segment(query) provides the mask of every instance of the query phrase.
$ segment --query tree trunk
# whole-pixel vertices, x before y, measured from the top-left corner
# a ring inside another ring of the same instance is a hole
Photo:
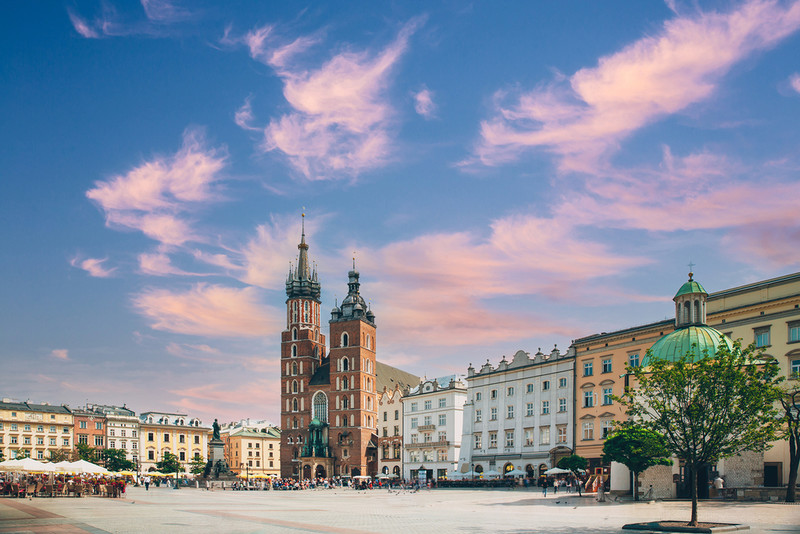
[[[788,482],[786,497],[786,502],[796,502],[796,489],[798,473],[798,467],[800,463],[800,444],[795,436],[789,436],[790,446],[790,464]]]
[[[633,493],[634,501],[638,501],[639,500],[638,491],[639,484],[638,483],[638,473],[634,471],[634,482]]]
[[[692,466],[691,473],[691,489],[692,501],[691,518],[689,526],[697,526],[698,522],[698,499],[697,476],[696,466]]]

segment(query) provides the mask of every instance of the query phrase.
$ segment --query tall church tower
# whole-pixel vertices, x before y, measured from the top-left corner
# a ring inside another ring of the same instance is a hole
[[[330,375],[330,386],[334,398],[330,410],[332,427],[332,445],[341,459],[339,473],[353,476],[377,473],[377,442],[376,438],[378,401],[376,390],[376,332],[375,317],[360,294],[359,274],[353,263],[353,271],[348,272],[348,293],[341,305],[332,310],[330,324],[331,347],[329,355]]]
[[[303,218],[298,260],[295,269],[290,268],[286,283],[286,329],[282,332],[281,347],[281,426],[283,430],[281,440],[281,476],[286,477],[296,476],[296,465],[299,460],[295,457],[296,445],[291,442],[293,430],[305,429],[311,421],[311,393],[309,389],[309,382],[325,355],[325,336],[321,333],[320,306],[321,289],[316,270],[310,267],[308,257],[308,246],[305,241],[304,222]]]

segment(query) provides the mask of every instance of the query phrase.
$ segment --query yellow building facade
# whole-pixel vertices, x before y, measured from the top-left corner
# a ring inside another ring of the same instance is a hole
[[[194,457],[198,455],[206,462],[208,458],[208,442],[211,429],[202,425],[198,418],[190,418],[184,414],[180,414],[161,412],[145,412],[139,415],[139,452],[140,472],[157,471],[156,464],[164,458],[165,453],[169,452],[177,457],[183,468],[184,472],[189,472],[189,465]]]
[[[601,457],[605,436],[611,429],[614,421],[622,421],[625,417],[624,410],[610,396],[615,395],[621,396],[630,377],[626,376],[626,365],[639,365],[646,352],[657,341],[675,330],[675,320],[671,319],[607,333],[597,334],[578,339],[573,342],[576,353],[575,376],[575,453],[588,459],[591,474],[610,475],[609,466],[603,464]],[[794,373],[800,373],[800,272],[708,294],[707,303],[707,323],[734,340],[741,339],[744,346],[754,343],[765,350],[765,354],[776,359],[780,365],[782,374],[788,378]],[[764,455],[764,485],[780,485],[788,479],[788,442],[776,442]]]
[[[53,451],[72,452],[74,445],[74,416],[68,407],[24,402],[17,402],[4,398],[0,405],[0,447],[4,459],[13,459],[22,453],[36,460],[49,460]]]

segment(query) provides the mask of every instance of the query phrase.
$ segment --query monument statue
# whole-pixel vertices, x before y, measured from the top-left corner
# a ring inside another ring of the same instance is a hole
[[[212,426],[213,430],[213,434],[212,439],[215,440],[220,440],[220,426],[217,419],[215,419],[213,424]]]

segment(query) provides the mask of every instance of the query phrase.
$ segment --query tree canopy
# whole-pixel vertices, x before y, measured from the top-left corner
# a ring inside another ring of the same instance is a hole
[[[131,470],[135,467],[134,463],[126,458],[126,451],[119,449],[104,449],[101,454],[102,459],[105,461],[105,467],[110,471],[116,472],[126,470]]]
[[[648,367],[628,367],[628,372],[635,377],[636,389],[629,388],[620,400],[625,407],[631,422],[664,436],[668,450],[684,461],[691,473],[696,473],[701,466],[714,464],[721,459],[746,451],[760,451],[770,446],[769,442],[775,439],[781,423],[775,404],[781,398],[779,370],[775,360],[762,358],[752,345],[744,349],[737,340],[731,350],[723,343],[715,355],[704,354],[698,359],[693,351],[698,351],[696,346],[677,361],[653,359]],[[697,525],[697,477],[692,477],[692,516],[690,524]]]
[[[190,473],[197,475],[203,473],[205,469],[207,463],[199,454],[195,454],[194,458],[190,461]]]
[[[605,463],[613,461],[623,464],[634,474],[634,485],[633,492],[634,500],[638,500],[638,475],[651,467],[657,465],[671,465],[670,452],[666,445],[666,441],[663,436],[642,426],[628,423],[619,426],[604,443],[602,458]]]
[[[165,451],[163,459],[156,463],[156,467],[160,472],[167,473],[173,473],[182,470],[182,468],[177,456],[168,451]]]

